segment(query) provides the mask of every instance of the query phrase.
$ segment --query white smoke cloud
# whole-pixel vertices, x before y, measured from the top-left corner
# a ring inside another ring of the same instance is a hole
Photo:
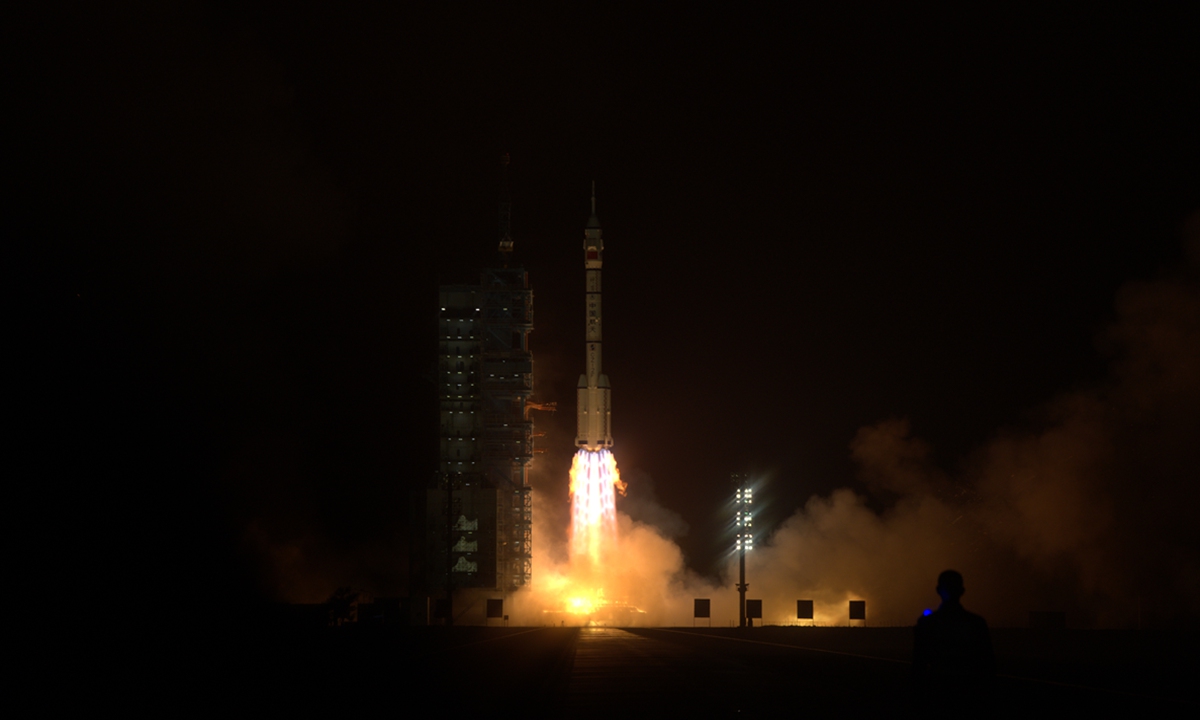
[[[1024,625],[1030,610],[1066,610],[1073,624],[1115,626],[1183,620],[1193,622],[1200,608],[1200,586],[1190,514],[1199,499],[1195,479],[1200,461],[1200,295],[1193,266],[1186,274],[1125,286],[1116,300],[1117,320],[1101,339],[1115,357],[1108,380],[1096,387],[1060,395],[1046,404],[1035,427],[1003,430],[970,457],[964,468],[952,474],[932,464],[927,443],[911,436],[907,421],[891,419],[860,430],[850,446],[867,488],[879,500],[891,501],[887,510],[877,514],[849,489],[812,499],[754,552],[751,564],[765,600],[785,618],[795,599],[811,597],[845,623],[847,599],[867,599],[869,620],[881,624],[909,624],[929,602],[937,572],[952,567],[964,572],[969,590],[964,601],[1000,625]]]
[[[1031,427],[1002,429],[953,471],[934,465],[928,443],[912,435],[907,420],[891,419],[860,429],[849,445],[871,499],[846,488],[812,498],[747,557],[749,597],[762,599],[767,623],[795,622],[796,600],[814,599],[818,624],[846,624],[848,600],[867,600],[869,624],[906,625],[938,600],[932,590],[939,571],[955,567],[966,577],[965,603],[997,625],[1025,625],[1030,610],[1066,610],[1072,625],[1125,626],[1182,621],[1194,623],[1200,608],[1200,580],[1191,515],[1199,500],[1196,477],[1200,462],[1200,285],[1196,281],[1200,251],[1190,269],[1176,276],[1126,285],[1116,300],[1117,319],[1101,340],[1113,357],[1109,379],[1095,387],[1064,394],[1047,402]],[[736,616],[735,560],[717,585],[689,573],[674,538],[681,532],[679,516],[658,506],[650,491],[620,518],[620,563],[609,570],[612,594],[645,610],[647,624],[691,625],[692,598],[711,597],[717,626]],[[535,544],[541,572],[558,578],[569,569]],[[639,478],[630,474],[631,494]]]

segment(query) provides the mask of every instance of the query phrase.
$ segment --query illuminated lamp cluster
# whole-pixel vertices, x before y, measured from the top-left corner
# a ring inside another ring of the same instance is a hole
[[[752,503],[752,490],[748,488],[738,488],[735,499],[736,510],[735,519],[736,532],[735,551],[749,551],[753,549],[752,513],[750,507]]]

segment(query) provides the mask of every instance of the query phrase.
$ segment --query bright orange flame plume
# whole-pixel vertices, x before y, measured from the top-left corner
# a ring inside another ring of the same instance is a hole
[[[588,562],[592,568],[602,567],[608,553],[616,544],[616,520],[615,495],[618,491],[624,494],[625,486],[620,480],[614,455],[608,450],[593,451],[581,450],[574,457],[570,474],[570,490],[572,501],[572,517],[570,553],[573,566],[580,561]]]
[[[578,616],[588,616],[612,604],[612,599],[605,597],[607,570],[619,559],[617,551],[618,540],[615,498],[617,493],[624,495],[626,486],[620,479],[614,454],[607,450],[592,451],[579,450],[574,457],[570,473],[570,492],[572,505],[571,530],[569,549],[570,561],[568,577],[562,577],[558,583],[558,593],[565,612]]]

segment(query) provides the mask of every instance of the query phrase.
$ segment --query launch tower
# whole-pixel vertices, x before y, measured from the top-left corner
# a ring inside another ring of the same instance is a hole
[[[434,597],[454,594],[452,614],[462,621],[475,622],[472,609],[482,605],[471,593],[493,598],[527,586],[531,580],[532,503],[528,473],[533,456],[533,429],[526,404],[533,391],[532,360],[527,338],[532,328],[532,292],[526,270],[510,262],[513,245],[508,226],[509,206],[505,181],[500,199],[500,234],[497,266],[480,271],[478,282],[440,285],[438,312],[439,460],[436,485],[426,493],[425,526],[425,586]]]

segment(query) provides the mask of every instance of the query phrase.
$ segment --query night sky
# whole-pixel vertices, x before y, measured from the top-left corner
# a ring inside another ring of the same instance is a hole
[[[1196,15],[1158,11],[1021,12],[794,8],[781,15],[748,8],[547,10],[381,5],[192,2],[23,16],[9,107],[24,131],[10,138],[8,236],[17,300],[22,472],[48,522],[37,535],[64,586],[82,594],[114,579],[170,595],[315,601],[348,584],[379,595],[406,595],[411,493],[431,480],[436,460],[435,350],[436,285],[494,262],[501,153],[509,153],[515,259],[528,269],[535,294],[535,400],[559,402],[557,415],[538,415],[537,491],[564,504],[574,428],[574,384],[583,366],[582,236],[593,179],[605,238],[604,367],[613,385],[615,451],[630,488],[628,512],[673,531],[693,571],[713,575],[724,551],[729,472],[750,471],[763,480],[764,529],[780,524],[811,497],[848,486],[885,516],[896,493],[876,492],[850,448],[862,429],[902,420],[952,486],[965,485],[995,438],[1039,434],[1056,398],[1104,395],[1124,378],[1119,299],[1132,282],[1182,288],[1174,366],[1183,374],[1180,406],[1160,416],[1163,466],[1147,474],[1132,465],[1125,482],[1154,484],[1173,507],[1196,500],[1197,383],[1196,272],[1200,257],[1200,49]],[[1188,537],[1183,513],[1154,520],[1177,537]]]

